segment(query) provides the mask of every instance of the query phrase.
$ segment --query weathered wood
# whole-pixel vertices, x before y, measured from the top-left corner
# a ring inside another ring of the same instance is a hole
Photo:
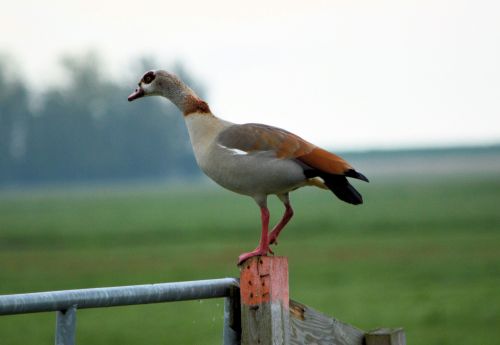
[[[323,314],[298,302],[289,299],[288,282],[288,266],[287,259],[282,257],[252,257],[240,265],[241,330],[241,345],[368,345],[406,345],[405,336],[403,329],[380,329],[367,333],[355,327]]]
[[[313,344],[322,345],[363,345],[364,332],[352,326],[318,312],[313,309],[298,302],[290,300],[290,344],[297,345]]]
[[[288,269],[287,259],[283,257],[253,257],[240,264],[240,286],[241,308],[242,345],[288,345],[290,337],[289,310]]]
[[[368,332],[365,336],[366,345],[406,345],[406,339],[404,331],[402,328],[395,329],[381,328],[373,331]]]

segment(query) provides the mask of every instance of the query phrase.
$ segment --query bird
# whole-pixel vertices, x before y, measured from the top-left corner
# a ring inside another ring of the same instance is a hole
[[[313,186],[329,190],[339,199],[349,204],[358,205],[363,203],[362,195],[349,183],[347,177],[369,182],[368,178],[356,170],[345,160],[339,156],[317,146],[286,130],[268,125],[257,123],[236,124],[219,118],[212,113],[208,104],[203,100],[177,76],[164,70],[150,70],[143,74],[136,89],[128,97],[128,101],[150,96],[161,96],[167,98],[182,112],[188,131],[197,164],[204,173],[219,185],[233,192],[253,198],[259,207],[261,216],[261,237],[258,245],[254,250],[241,254],[238,259],[238,265],[251,257],[275,254],[269,246],[277,244],[277,238],[295,213],[290,202],[289,192],[305,186]],[[283,218],[269,231],[270,213],[267,206],[268,195],[276,195],[285,207]]]

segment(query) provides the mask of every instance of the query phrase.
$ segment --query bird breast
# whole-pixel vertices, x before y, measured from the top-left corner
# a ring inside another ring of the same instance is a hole
[[[212,116],[200,115],[191,115],[185,118],[197,163],[204,173],[221,186],[225,188],[238,193],[252,196],[266,194],[280,194],[304,185],[306,180],[302,167],[292,160],[277,158],[275,151],[263,151],[247,152],[222,146],[216,140],[220,132],[233,124]]]

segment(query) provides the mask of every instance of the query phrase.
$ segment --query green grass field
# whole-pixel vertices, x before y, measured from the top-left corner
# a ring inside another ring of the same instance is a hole
[[[369,184],[357,183],[366,200],[364,206],[354,207],[340,203],[329,193],[314,189],[302,190],[291,195],[296,215],[281,237],[275,253],[289,257],[291,297],[320,311],[367,330],[383,326],[405,328],[409,345],[499,344],[500,331],[500,177],[464,177],[430,179],[425,177],[394,181],[375,179]],[[197,187],[160,186],[153,188],[92,188],[74,191],[4,193],[0,198],[0,294],[215,278],[238,275],[236,260],[239,253],[255,248],[260,234],[258,209],[251,200],[209,186]],[[78,311],[77,344],[220,344],[222,332],[222,299]],[[53,344],[55,312],[0,317],[0,344]],[[271,210],[274,222],[282,214],[281,204],[273,200]]]

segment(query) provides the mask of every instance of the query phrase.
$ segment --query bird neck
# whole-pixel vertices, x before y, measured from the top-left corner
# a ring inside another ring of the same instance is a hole
[[[195,113],[200,113],[211,114],[210,108],[207,103],[197,96],[195,92],[191,88],[179,81],[170,85],[167,85],[162,90],[162,96],[167,98],[186,116]]]

